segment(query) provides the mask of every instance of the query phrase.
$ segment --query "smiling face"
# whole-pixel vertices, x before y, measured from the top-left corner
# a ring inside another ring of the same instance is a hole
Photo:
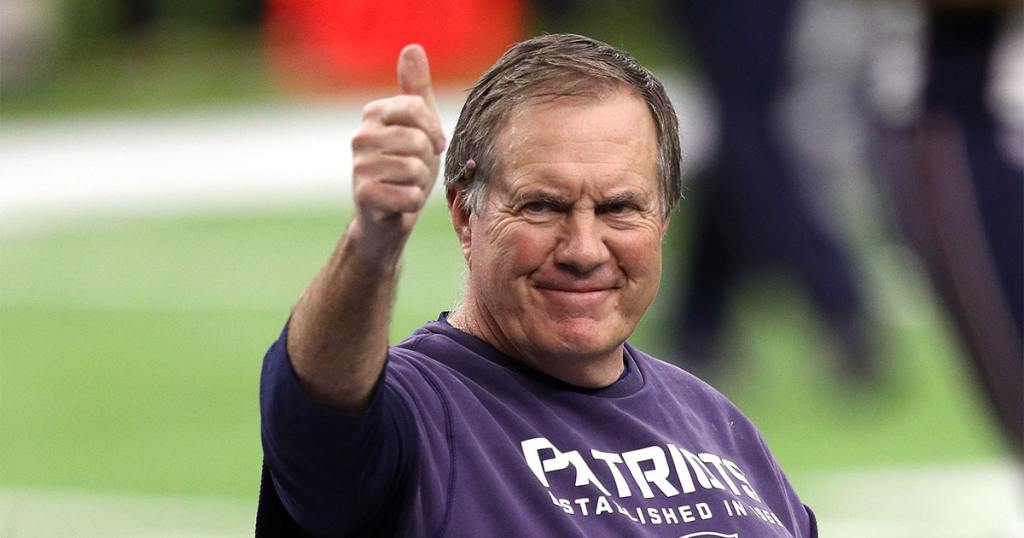
[[[636,93],[618,86],[595,95],[532,100],[516,108],[505,121],[494,146],[501,158],[480,211],[472,212],[453,201],[452,216],[470,270],[464,302],[450,318],[453,324],[489,342],[506,354],[552,376],[580,386],[599,387],[613,383],[622,372],[622,346],[654,298],[660,280],[661,240],[668,223],[660,210],[656,128],[646,104]]]

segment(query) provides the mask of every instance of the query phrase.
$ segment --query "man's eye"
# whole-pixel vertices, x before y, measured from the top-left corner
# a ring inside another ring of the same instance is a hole
[[[522,207],[522,210],[526,212],[533,213],[539,213],[547,211],[553,209],[549,203],[541,201],[533,201],[525,203]]]
[[[603,208],[603,212],[614,215],[620,215],[628,213],[634,210],[635,208],[632,204],[624,203],[616,203],[607,205]]]

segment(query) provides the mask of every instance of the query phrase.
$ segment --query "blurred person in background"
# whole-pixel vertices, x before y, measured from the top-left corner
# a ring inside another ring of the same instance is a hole
[[[996,0],[972,2],[942,1],[922,2],[926,15],[923,88],[915,101],[901,113],[877,114],[874,149],[890,192],[901,229],[926,266],[934,286],[953,321],[966,350],[965,357],[980,382],[1008,440],[1020,456],[1024,454],[1024,360],[1022,346],[1024,288],[1022,284],[1024,236],[1024,172],[1021,160],[1021,132],[1008,133],[1010,126],[993,112],[994,55],[998,38],[1012,17],[1021,18],[1020,3]]]
[[[120,0],[115,3],[115,19],[121,32],[128,34],[141,34],[154,30],[162,23],[177,20],[192,20],[194,24],[212,26],[233,24],[249,26],[254,26],[259,22],[263,9],[264,0],[223,0],[214,3],[192,0],[177,0],[171,3],[154,0]]]
[[[719,349],[730,292],[743,278],[781,270],[792,277],[807,290],[830,332],[830,344],[843,381],[868,386],[876,380],[873,336],[869,331],[859,274],[837,227],[827,220],[838,216],[814,211],[807,185],[815,186],[815,181],[800,181],[800,166],[785,143],[780,106],[789,78],[789,42],[800,2],[788,0],[728,0],[719,2],[689,1],[671,3],[675,24],[688,30],[702,70],[711,88],[718,120],[717,151],[694,185],[693,199],[698,203],[689,274],[682,291],[679,342],[684,360],[703,370],[715,367],[710,361],[722,359]]]
[[[710,85],[717,121],[715,153],[693,183],[691,195],[694,228],[688,268],[676,305],[677,345],[682,365],[711,377],[726,365],[721,349],[732,292],[745,278],[763,276],[779,271],[791,276],[806,290],[829,330],[831,353],[844,384],[869,387],[879,375],[860,277],[834,214],[814,209],[812,202],[828,179],[801,165],[792,153],[782,122],[782,107],[789,78],[789,45],[800,3],[794,0],[693,0],[664,3],[673,27],[686,31],[672,33],[679,50],[694,49],[702,74]],[[546,0],[538,2],[554,26],[572,28],[586,5],[576,0]]]
[[[0,5],[0,76],[4,93],[20,86],[29,85],[45,73],[47,65],[51,61],[59,46],[60,14],[56,0],[4,0]]]

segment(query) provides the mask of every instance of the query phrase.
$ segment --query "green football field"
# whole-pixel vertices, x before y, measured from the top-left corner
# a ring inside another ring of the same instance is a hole
[[[328,254],[348,219],[346,202],[326,202],[304,211],[253,209],[153,215],[131,195],[160,185],[159,194],[200,207],[190,195],[220,192],[241,197],[266,186],[230,168],[250,169],[254,152],[273,152],[270,167],[322,158],[332,170],[344,170],[334,145],[309,152],[280,153],[328,133],[302,109],[288,113],[295,101],[268,76],[259,29],[176,25],[171,22],[128,42],[112,35],[93,41],[72,38],[40,82],[17,91],[5,78],[0,161],[13,155],[20,168],[4,161],[0,206],[18,209],[11,199],[43,204],[51,215],[38,227],[0,210],[0,538],[59,537],[251,537],[260,468],[258,381],[262,355],[284,324],[291,304]],[[858,249],[885,375],[882,385],[866,391],[836,377],[830,342],[800,290],[780,280],[746,284],[734,297],[728,369],[713,382],[757,422],[800,495],[817,513],[824,538],[1024,538],[1024,476],[1002,441],[942,310],[936,305],[918,263],[880,229],[879,199],[855,214]],[[392,332],[395,341],[457,302],[463,278],[462,260],[444,212],[438,204],[427,210],[407,248]],[[585,32],[630,50],[643,62],[685,79],[698,69],[651,3],[598,2],[577,22]],[[687,267],[681,248],[669,248],[662,293],[633,339],[634,344],[672,359],[670,302]],[[112,31],[101,19],[116,3],[76,0],[69,26],[85,36]],[[77,197],[133,213],[133,217],[53,218]],[[136,168],[164,170],[169,162],[185,163],[190,173],[210,171],[204,153],[227,179],[209,173],[183,186],[153,173],[136,176]],[[807,3],[841,26],[853,3]],[[292,193],[318,185],[315,167],[311,177],[282,176],[280,191]],[[673,97],[695,124],[705,121],[691,89]],[[343,134],[346,115],[332,105],[312,112]],[[669,243],[686,238],[685,201]],[[685,137],[692,157],[700,154],[700,129]],[[22,144],[19,134],[36,144],[29,153],[3,152]],[[867,175],[842,179],[843,184],[868,185]],[[358,87],[341,99],[365,102]],[[849,44],[837,25],[836,42]],[[95,123],[82,113],[99,113]]]
[[[303,212],[230,212],[209,216],[165,216],[90,219],[41,228],[3,231],[0,245],[0,536],[70,535],[110,535],[95,523],[102,520],[119,529],[148,528],[161,535],[244,535],[250,532],[260,467],[258,377],[263,351],[276,337],[295,298],[325,258],[347,221],[347,210]],[[875,390],[857,390],[834,376],[827,339],[799,291],[780,282],[767,286],[749,286],[736,296],[730,370],[716,383],[758,423],[804,500],[817,508],[824,527],[852,513],[872,513],[873,494],[836,491],[842,475],[856,485],[862,471],[879,473],[886,497],[900,499],[904,469],[997,468],[1009,458],[940,313],[917,273],[902,268],[894,255],[875,252],[868,257],[869,288],[878,323],[885,382]],[[395,340],[457,301],[463,277],[462,261],[443,209],[434,205],[421,221],[406,251],[392,333]],[[656,302],[634,340],[643,347],[670,356],[668,301]],[[663,297],[671,296],[682,265],[674,253],[667,256]],[[911,523],[933,512],[919,505],[910,512],[893,508],[893,517]],[[938,536],[934,534],[866,534],[853,522],[845,536]],[[988,505],[974,519],[984,520]]]

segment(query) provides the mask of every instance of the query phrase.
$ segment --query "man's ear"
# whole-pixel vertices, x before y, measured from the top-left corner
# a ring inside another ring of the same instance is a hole
[[[464,205],[464,196],[462,196],[460,191],[454,188],[449,188],[446,192],[447,202],[452,221],[453,227],[458,238],[465,260],[469,265],[471,252],[472,236],[470,221],[472,214],[470,209]]]
[[[661,229],[661,233],[662,239],[669,229],[671,221],[671,216],[667,215],[662,218]]]

